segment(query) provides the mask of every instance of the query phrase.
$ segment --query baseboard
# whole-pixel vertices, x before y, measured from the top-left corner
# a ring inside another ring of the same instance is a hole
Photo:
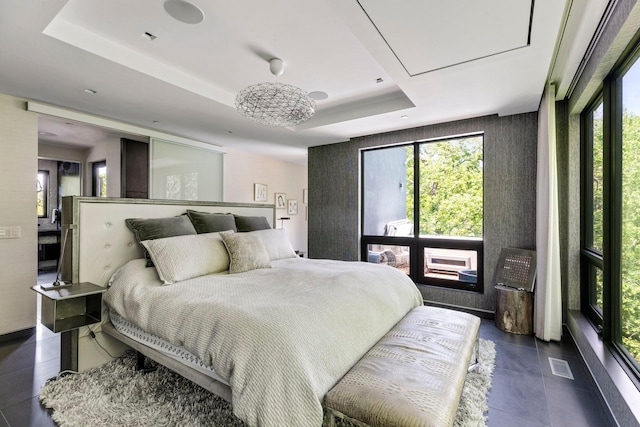
[[[492,311],[455,305],[451,304],[442,303],[433,301],[423,300],[424,305],[432,306],[466,312],[477,316],[482,319],[495,320],[495,313]]]
[[[32,336],[36,331],[36,327],[33,327],[26,329],[1,335],[0,336],[0,342],[4,342],[13,340]]]

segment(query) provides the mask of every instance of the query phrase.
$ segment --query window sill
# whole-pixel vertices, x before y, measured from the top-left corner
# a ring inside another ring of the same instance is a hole
[[[578,348],[591,374],[611,411],[619,425],[640,425],[640,392],[616,358],[602,341],[586,317],[578,311],[570,310],[568,316],[567,321],[569,329]]]

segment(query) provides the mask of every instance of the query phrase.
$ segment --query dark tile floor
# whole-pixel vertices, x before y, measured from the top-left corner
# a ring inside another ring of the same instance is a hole
[[[493,340],[496,344],[497,355],[492,387],[489,396],[488,426],[493,427],[513,426],[524,427],[553,426],[563,427],[578,426],[615,426],[596,387],[588,373],[569,335],[565,334],[563,341],[559,343],[543,343],[530,336],[520,336],[507,334],[495,328],[492,322],[483,320],[480,333],[482,338]],[[37,396],[39,388],[48,378],[56,375],[59,369],[59,357],[60,345],[59,336],[50,332],[42,326],[38,326],[33,336],[0,343],[0,427],[55,426],[49,415],[40,405]],[[575,380],[553,376],[547,357],[563,359],[568,362]]]
[[[497,329],[492,321],[483,320],[480,332],[481,337],[495,342],[497,356],[489,398],[488,427],[516,426],[521,427],[558,426],[603,427],[616,425],[603,399],[585,365],[569,333],[565,331],[561,342],[546,343],[531,336],[512,335]],[[573,380],[553,375],[548,357],[567,361],[572,372]]]
[[[34,334],[29,337],[0,342],[0,427],[55,426],[46,410],[40,406],[37,396],[40,388],[48,378],[55,376],[60,370],[60,340],[59,335],[55,334],[39,324]]]

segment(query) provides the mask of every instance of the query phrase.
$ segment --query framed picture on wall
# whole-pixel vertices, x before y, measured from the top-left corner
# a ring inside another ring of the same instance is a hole
[[[267,200],[267,193],[268,187],[264,184],[254,183],[254,201],[259,202],[266,202]]]
[[[298,206],[297,199],[289,199],[288,202],[288,206],[287,213],[290,215],[297,215],[298,213]]]
[[[286,204],[286,194],[284,193],[275,193],[274,200],[275,205],[276,209],[284,209],[287,207]]]

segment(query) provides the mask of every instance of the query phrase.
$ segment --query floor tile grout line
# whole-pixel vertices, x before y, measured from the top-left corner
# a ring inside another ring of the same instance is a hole
[[[29,369],[27,370],[35,371],[36,367],[43,364],[49,363],[56,360],[60,362],[60,356],[56,356],[54,357],[48,358],[44,360],[37,361],[32,364],[25,366],[18,367],[17,369],[13,369],[7,372],[0,372],[0,377],[6,375],[10,375],[15,373],[19,371]]]
[[[530,349],[532,352],[535,351],[535,356],[538,366],[535,366],[533,372],[523,372],[507,368],[495,368],[494,371],[502,371],[508,373],[516,373],[519,375],[526,375],[543,380],[542,384],[544,395],[544,404],[548,417],[549,424],[544,423],[540,424],[540,420],[525,417],[526,420],[534,423],[548,427],[552,427],[548,400],[545,387],[542,370],[539,364],[539,359],[538,344],[534,336],[534,346],[518,343],[505,341],[501,341],[499,346],[498,344],[496,350],[503,345],[505,348],[512,347],[517,347],[523,349]],[[489,406],[490,409],[496,410],[506,414],[522,417],[524,415],[509,412],[504,409]]]
[[[11,427],[9,423],[2,410],[0,410],[0,414],[5,423],[8,427]]]
[[[540,350],[537,339],[535,340],[536,344],[536,347],[538,355],[538,359],[539,367],[540,370],[542,375],[543,389],[545,396],[545,400],[547,403],[546,407],[547,409],[547,413],[549,417],[550,427],[554,427],[553,419],[552,419],[551,415],[551,411],[549,407],[549,396],[547,390],[547,382],[545,376],[542,371],[542,361],[541,359],[542,355],[540,354]]]

